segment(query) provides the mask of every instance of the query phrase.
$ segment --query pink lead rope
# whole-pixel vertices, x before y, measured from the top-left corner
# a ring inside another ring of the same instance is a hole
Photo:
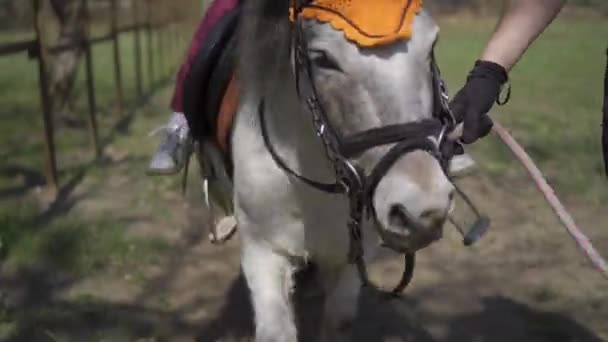
[[[556,196],[554,191],[547,182],[541,172],[530,157],[525,151],[508,132],[508,131],[493,119],[493,130],[514,155],[523,166],[531,177],[538,188],[566,228],[569,233],[593,264],[601,273],[604,277],[608,279],[608,264],[595,249],[589,239],[579,229],[571,216]],[[448,139],[453,140],[457,140],[462,134],[462,124],[460,124],[448,135]]]
[[[508,131],[494,120],[493,130],[524,167],[533,180],[538,189],[542,192],[545,198],[566,228],[569,233],[597,269],[601,272],[604,277],[608,278],[608,264],[595,249],[589,239],[582,233],[569,213],[559,200],[554,191],[547,182],[538,168],[526,152],[515,140],[508,132]]]

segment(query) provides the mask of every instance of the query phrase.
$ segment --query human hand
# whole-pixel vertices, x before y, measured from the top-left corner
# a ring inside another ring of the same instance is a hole
[[[492,128],[493,124],[491,119],[487,114],[490,110],[495,102],[501,105],[507,103],[510,90],[504,102],[500,102],[499,98],[502,87],[508,80],[508,76],[506,70],[498,64],[491,62],[478,60],[472,70],[468,75],[466,83],[461,90],[457,92],[450,104],[450,107],[458,123],[463,123],[463,128],[462,135],[460,139],[464,144],[470,144],[481,138],[486,136]]]

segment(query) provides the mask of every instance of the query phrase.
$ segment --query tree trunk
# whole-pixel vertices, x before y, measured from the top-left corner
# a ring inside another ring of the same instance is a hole
[[[71,105],[70,100],[72,93],[74,83],[76,79],[80,60],[84,52],[82,43],[86,36],[86,12],[84,0],[50,0],[53,11],[59,21],[60,27],[59,36],[57,42],[57,46],[70,46],[69,50],[68,48],[52,56],[49,67],[50,73],[50,90],[54,105],[52,110],[56,120],[68,119]]]

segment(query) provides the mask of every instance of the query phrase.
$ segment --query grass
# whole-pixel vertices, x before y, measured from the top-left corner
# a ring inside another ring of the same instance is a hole
[[[87,217],[68,214],[55,217],[30,198],[35,189],[44,183],[43,125],[39,100],[37,66],[36,62],[20,54],[0,58],[0,67],[3,71],[0,80],[0,158],[3,162],[0,168],[0,264],[15,270],[41,265],[77,276],[84,276],[109,265],[125,267],[165,248],[167,244],[156,239],[128,239],[125,235],[125,224],[112,219],[111,213]],[[104,167],[95,161],[86,125],[74,127],[59,125],[55,131],[55,136],[60,184],[65,186],[83,175],[101,180],[107,176],[111,167]],[[103,142],[109,143],[117,132],[115,127],[121,118],[114,110],[116,103],[116,90],[111,42],[94,46],[93,51],[95,85],[98,109],[99,133]],[[125,99],[125,115],[139,107],[135,86],[134,34],[124,34],[120,40],[122,74]],[[158,59],[154,61],[154,78],[150,77],[146,56],[147,42],[142,34],[144,92],[149,92],[163,84],[174,74],[170,66],[174,65],[179,57],[173,49],[165,53],[165,60],[161,71]],[[73,113],[79,121],[85,122],[88,111],[84,64],[84,60],[80,66],[75,88]],[[15,33],[0,35],[1,42],[15,40]],[[158,50],[153,50],[157,59]]]
[[[558,18],[530,48],[511,73],[512,96],[510,102],[504,107],[495,106],[493,116],[511,130],[515,138],[524,146],[559,193],[576,197],[597,205],[608,200],[608,189],[602,167],[600,138],[601,134],[601,110],[603,94],[603,74],[606,65],[605,54],[608,29],[603,18],[585,17],[572,17],[566,15]],[[496,18],[478,18],[446,17],[440,19],[441,37],[438,47],[438,59],[452,96],[463,84],[466,75],[481,52],[496,23]],[[518,168],[507,150],[497,139],[485,139],[470,148],[484,168],[496,175],[507,178],[515,173],[514,168]]]
[[[42,220],[40,212],[35,204],[23,201],[0,208],[0,263],[3,280],[0,284],[0,340],[18,340],[22,334],[28,334],[26,326],[32,322],[38,325],[32,332],[45,340],[58,340],[54,336],[40,336],[54,333],[54,322],[74,322],[82,320],[81,325],[92,315],[101,315],[107,320],[113,319],[110,313],[106,314],[103,305],[95,295],[86,295],[87,290],[73,301],[62,304],[56,291],[77,284],[79,280],[105,273],[106,280],[117,274],[123,277],[127,275],[134,278],[131,282],[141,281],[140,268],[158,262],[158,256],[169,250],[169,244],[159,237],[131,237],[126,235],[127,223],[116,220],[109,215],[103,215],[87,218],[77,214],[68,214],[50,221]],[[22,290],[26,303],[33,302],[16,307],[11,301],[15,295],[11,285],[12,281],[19,285],[17,291]],[[67,337],[59,340],[73,340]],[[57,284],[64,284],[57,288]]]
[[[38,89],[37,63],[21,55],[0,58],[0,67],[3,71],[0,81],[0,119],[3,123],[0,127],[0,158],[11,163],[23,165],[36,170],[43,170],[43,126]],[[102,138],[115,130],[113,126],[120,119],[115,112],[117,95],[113,63],[112,42],[95,45],[92,50],[93,56],[95,94],[98,110],[98,119]],[[157,44],[159,36],[155,35],[153,40],[155,55],[151,70],[147,58],[147,41],[142,34],[142,63],[144,91],[148,91],[173,75],[173,70],[168,68],[181,56],[176,56],[174,45],[166,45],[165,62],[161,67],[158,55]],[[61,169],[69,168],[74,160],[74,153],[81,156],[84,151],[82,147],[92,145],[85,128],[75,129],[66,129],[58,127],[55,135],[58,154],[58,164]],[[135,89],[135,77],[134,38],[132,34],[123,34],[120,39],[121,61],[123,85],[127,113],[137,105],[137,97]],[[74,102],[73,111],[81,125],[85,125],[88,113],[84,60],[80,66],[73,96]],[[5,36],[0,35],[0,41],[9,41],[12,34]],[[92,151],[87,153],[92,156]]]
[[[126,270],[137,277],[137,269],[167,249],[167,243],[159,238],[131,237],[126,233],[128,223],[115,218],[112,211],[86,215],[68,210],[51,217],[30,196],[36,187],[43,184],[43,152],[42,129],[35,62],[19,55],[0,59],[0,122],[0,227],[0,266],[16,271],[40,267],[79,278],[114,270]],[[510,129],[537,162],[561,195],[568,195],[592,205],[608,200],[608,190],[601,172],[600,133],[600,109],[607,27],[601,19],[564,17],[557,20],[528,52],[511,74],[513,93],[510,103],[493,114]],[[139,124],[126,134],[116,133],[115,125],[121,119],[114,111],[116,99],[111,42],[93,48],[95,78],[100,136],[118,150],[127,151],[130,159],[123,165],[95,163],[86,127],[57,127],[56,136],[60,181],[63,185],[86,174],[87,180],[94,179],[99,191],[112,176],[141,177],[146,159],[149,143],[145,141],[145,131],[167,115],[166,105],[155,114],[148,111],[138,113]],[[439,63],[452,95],[463,85],[464,78],[489,37],[495,22],[494,18],[475,19],[459,17],[439,17],[442,32],[438,50]],[[518,181],[518,167],[507,150],[495,139],[487,138],[471,147],[481,166],[505,182]],[[129,211],[143,207],[151,208],[155,220],[170,221],[172,214],[160,198],[176,188],[180,180],[176,176],[149,179],[138,193],[130,197]],[[85,320],[91,310],[102,317],[107,309],[93,297],[84,297],[73,307],[30,311],[31,321],[40,322],[65,317],[65,321]],[[133,35],[124,35],[121,39],[122,64],[127,113],[138,106],[135,90]],[[87,110],[84,70],[81,64],[74,99],[74,112],[83,122],[86,118]],[[4,308],[0,292],[0,340],[16,333],[16,322],[25,321]],[[558,294],[543,289],[531,294],[533,301],[551,303]],[[113,341],[123,340],[120,321],[116,329],[101,337]],[[147,61],[143,58],[144,84],[147,90],[151,89]],[[49,330],[44,340],[65,340],[59,332]],[[161,75],[155,66],[155,80],[172,76],[168,68]],[[173,61],[181,55],[174,52],[170,55]],[[0,35],[0,41],[12,39]],[[164,335],[162,328],[155,335]],[[145,38],[143,52],[147,51]]]
[[[496,108],[496,117],[508,127],[539,164],[559,193],[569,195],[597,204],[608,199],[608,191],[601,168],[600,135],[600,114],[605,44],[608,28],[600,18],[578,18],[566,16],[559,18],[534,44],[510,75],[513,91],[511,102],[502,108]],[[0,68],[3,72],[0,82],[0,159],[6,161],[0,169],[0,194],[14,193],[20,195],[43,183],[43,144],[36,62],[19,55],[0,59]],[[30,206],[4,200],[1,216],[2,252],[18,263],[31,263],[56,247],[46,241],[57,241],[61,250],[72,256],[91,251],[65,237],[78,236],[84,245],[91,239],[103,241],[100,253],[121,254],[120,229],[106,222],[84,224],[80,218],[62,219],[38,233],[35,227],[28,229],[38,212]],[[462,85],[466,74],[492,32],[496,18],[471,18],[457,16],[439,18],[441,38],[438,48],[438,57],[442,71],[453,95]],[[91,167],[93,155],[86,128],[58,127],[55,134],[60,175],[60,183],[64,184],[86,170],[91,177],[104,178],[108,169]],[[95,83],[101,139],[115,135],[115,124],[120,118],[113,111],[116,101],[116,88],[113,70],[112,43],[104,43],[93,47]],[[504,180],[513,180],[517,167],[507,150],[495,139],[487,138],[470,148],[485,169]],[[125,97],[128,112],[137,106],[135,87],[134,36],[126,33],[120,40]],[[84,123],[87,111],[84,62],[80,68],[74,96],[74,112]],[[150,67],[146,58],[147,42],[143,34],[143,83],[147,90],[151,87]],[[119,147],[133,151],[139,147],[139,136],[117,142]],[[68,265],[67,258],[54,260],[61,267],[85,268],[96,262],[81,258],[82,265]],[[155,80],[172,76],[167,67],[160,73],[156,52],[153,70]],[[11,32],[0,36],[0,41],[11,41],[28,34]],[[154,192],[157,185],[172,186],[165,180],[154,180]],[[180,56],[173,51],[167,58],[174,62]],[[119,246],[116,251],[104,250],[113,244]]]
[[[54,128],[60,182],[65,192],[58,201],[50,204],[38,201],[37,188],[44,184],[43,124],[39,97],[37,64],[24,54],[0,57],[0,123],[0,252],[0,340],[8,340],[32,333],[39,340],[67,341],[74,340],[55,328],[56,322],[72,322],[83,329],[96,329],[96,320],[106,321],[117,327],[99,333],[98,340],[129,341],[129,323],[121,322],[112,312],[117,310],[105,301],[90,284],[79,285],[81,280],[101,278],[121,284],[125,282],[135,287],[145,280],[144,270],[159,263],[159,257],[169,251],[170,243],[158,235],[150,236],[130,231],[132,223],[143,209],[150,207],[159,225],[172,220],[171,215],[156,197],[179,180],[164,178],[152,178],[146,181],[143,191],[127,196],[116,194],[125,203],[113,205],[121,211],[117,213],[111,209],[74,210],[76,201],[93,197],[104,191],[105,183],[115,178],[141,176],[145,166],[140,155],[148,157],[151,140],[145,137],[151,125],[161,123],[168,114],[167,103],[163,102],[162,107],[149,106],[142,112],[136,90],[134,34],[123,34],[120,39],[121,61],[125,105],[123,118],[115,112],[117,98],[112,42],[95,45],[92,50],[95,93],[98,112],[99,134],[104,147],[127,152],[125,164],[95,159],[86,124],[88,112],[84,59],[79,68],[70,116],[76,120],[76,125],[59,124]],[[142,80],[146,96],[165,88],[168,80],[173,77],[177,61],[182,57],[185,41],[166,36],[162,65],[158,45],[159,34],[153,34],[153,65],[149,64],[146,34],[142,34]],[[127,130],[116,130],[117,124],[137,110],[137,115],[147,118],[150,125],[127,126]],[[30,38],[30,33],[0,32],[0,43]],[[31,307],[20,306],[19,293],[21,287],[26,297],[37,298]],[[60,297],[74,285],[77,302]],[[162,324],[147,333],[162,336]],[[67,279],[66,287],[55,288],[53,284]],[[16,290],[10,287],[13,280],[19,283]],[[134,199],[128,203],[123,197]]]
[[[49,223],[37,220],[39,215],[33,205],[24,204],[0,211],[0,253],[3,257],[5,267],[15,270],[36,267],[44,267],[73,276],[86,276],[110,266],[117,268],[127,268],[135,262],[142,262],[157,252],[166,248],[166,244],[156,239],[129,239],[124,236],[125,225],[110,219],[97,218],[89,222],[79,217],[68,216],[60,218]]]

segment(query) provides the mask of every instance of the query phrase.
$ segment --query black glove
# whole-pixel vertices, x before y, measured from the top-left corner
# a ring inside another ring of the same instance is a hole
[[[499,97],[502,87],[508,80],[508,76],[506,70],[498,64],[491,62],[478,60],[469,74],[466,83],[461,90],[457,92],[450,104],[450,107],[458,123],[463,122],[463,134],[461,140],[464,144],[469,144],[485,136],[491,131],[493,124],[492,120],[487,114],[490,110],[495,102],[501,105],[508,101],[508,94],[506,100],[502,103],[499,102]]]

